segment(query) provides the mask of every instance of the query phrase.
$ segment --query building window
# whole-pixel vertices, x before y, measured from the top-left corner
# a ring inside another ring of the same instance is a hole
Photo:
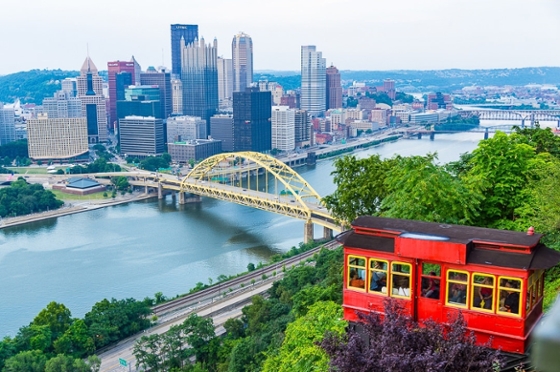
[[[499,300],[500,298],[498,313],[501,314],[515,314],[520,315],[520,302],[521,294],[522,282],[519,278],[504,277],[500,277],[498,285]]]
[[[491,275],[474,273],[472,276],[472,286],[473,290],[472,295],[471,309],[481,310],[486,311],[493,312],[494,310],[495,279],[495,277]]]
[[[410,298],[411,294],[410,287],[411,265],[407,263],[397,262],[392,262],[391,267],[391,297]]]
[[[422,272],[421,281],[422,285],[421,290],[421,296],[427,298],[436,299],[440,299],[441,270],[441,266],[438,264],[422,263]]]
[[[469,273],[465,271],[453,270],[447,270],[447,287],[446,304],[448,305],[462,307],[466,308],[467,307],[468,281]]]
[[[348,288],[355,289],[365,290],[366,261],[365,257],[348,256]]]
[[[370,281],[369,286],[370,292],[387,296],[388,292],[387,288],[388,266],[388,261],[376,259],[370,259],[370,273],[369,277]]]

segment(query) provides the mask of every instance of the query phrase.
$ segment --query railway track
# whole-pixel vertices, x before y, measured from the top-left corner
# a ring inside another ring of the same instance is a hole
[[[206,301],[212,301],[216,297],[223,297],[229,294],[234,294],[259,281],[263,281],[263,275],[269,276],[274,276],[274,272],[278,273],[279,268],[295,265],[305,261],[324,248],[333,250],[341,244],[334,239],[324,244],[308,251],[267,266],[258,269],[238,277],[214,284],[210,287],[168,302],[160,305],[155,306],[151,309],[156,316],[160,317],[168,313],[190,307],[197,307],[197,305]]]

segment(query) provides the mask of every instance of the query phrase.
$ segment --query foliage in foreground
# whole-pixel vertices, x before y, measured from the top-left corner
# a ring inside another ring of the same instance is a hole
[[[151,313],[149,304],[132,299],[120,300],[113,299],[110,301],[105,299],[95,304],[83,319],[72,318],[70,310],[63,305],[53,301],[35,317],[29,325],[22,327],[14,338],[6,337],[0,342],[0,368],[3,372],[22,371],[63,371],[61,365],[68,366],[73,364],[71,371],[95,371],[98,358],[93,355],[95,350],[125,338],[152,325],[146,316]],[[89,357],[86,369],[80,362],[84,357]],[[49,365],[53,366],[50,370]]]
[[[39,184],[28,184],[24,179],[20,177],[8,187],[0,189],[0,217],[13,216],[18,216],[50,210],[54,210],[59,208],[63,205],[62,201],[58,200],[50,190],[45,190],[43,186]]]
[[[358,314],[363,324],[363,335],[352,329],[345,335],[331,333],[321,342],[321,346],[331,358],[331,370],[341,372],[434,371],[451,372],[458,371],[483,372],[490,371],[499,366],[500,355],[499,351],[475,345],[475,335],[467,331],[466,323],[460,314],[451,324],[445,325],[431,321],[427,322],[424,326],[420,326],[404,313],[396,301],[387,300],[385,304],[385,316],[383,320],[376,314]]]

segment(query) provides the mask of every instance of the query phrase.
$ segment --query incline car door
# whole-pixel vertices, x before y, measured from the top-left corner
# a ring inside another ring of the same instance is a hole
[[[416,283],[417,286],[414,299],[416,303],[415,310],[415,320],[422,322],[430,318],[439,322],[441,315],[441,310],[443,302],[443,297],[445,293],[443,286],[441,268],[441,264],[418,260],[416,274],[417,278]]]

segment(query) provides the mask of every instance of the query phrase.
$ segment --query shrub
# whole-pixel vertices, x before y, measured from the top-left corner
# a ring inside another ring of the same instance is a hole
[[[383,321],[378,314],[358,314],[363,326],[363,332],[358,332],[354,329],[344,336],[328,334],[320,344],[331,358],[331,368],[339,372],[414,371],[490,371],[500,366],[500,355],[499,351],[476,345],[474,333],[467,331],[466,324],[461,314],[448,325],[428,321],[422,326],[411,319],[395,301],[387,300],[385,304],[385,315]]]

